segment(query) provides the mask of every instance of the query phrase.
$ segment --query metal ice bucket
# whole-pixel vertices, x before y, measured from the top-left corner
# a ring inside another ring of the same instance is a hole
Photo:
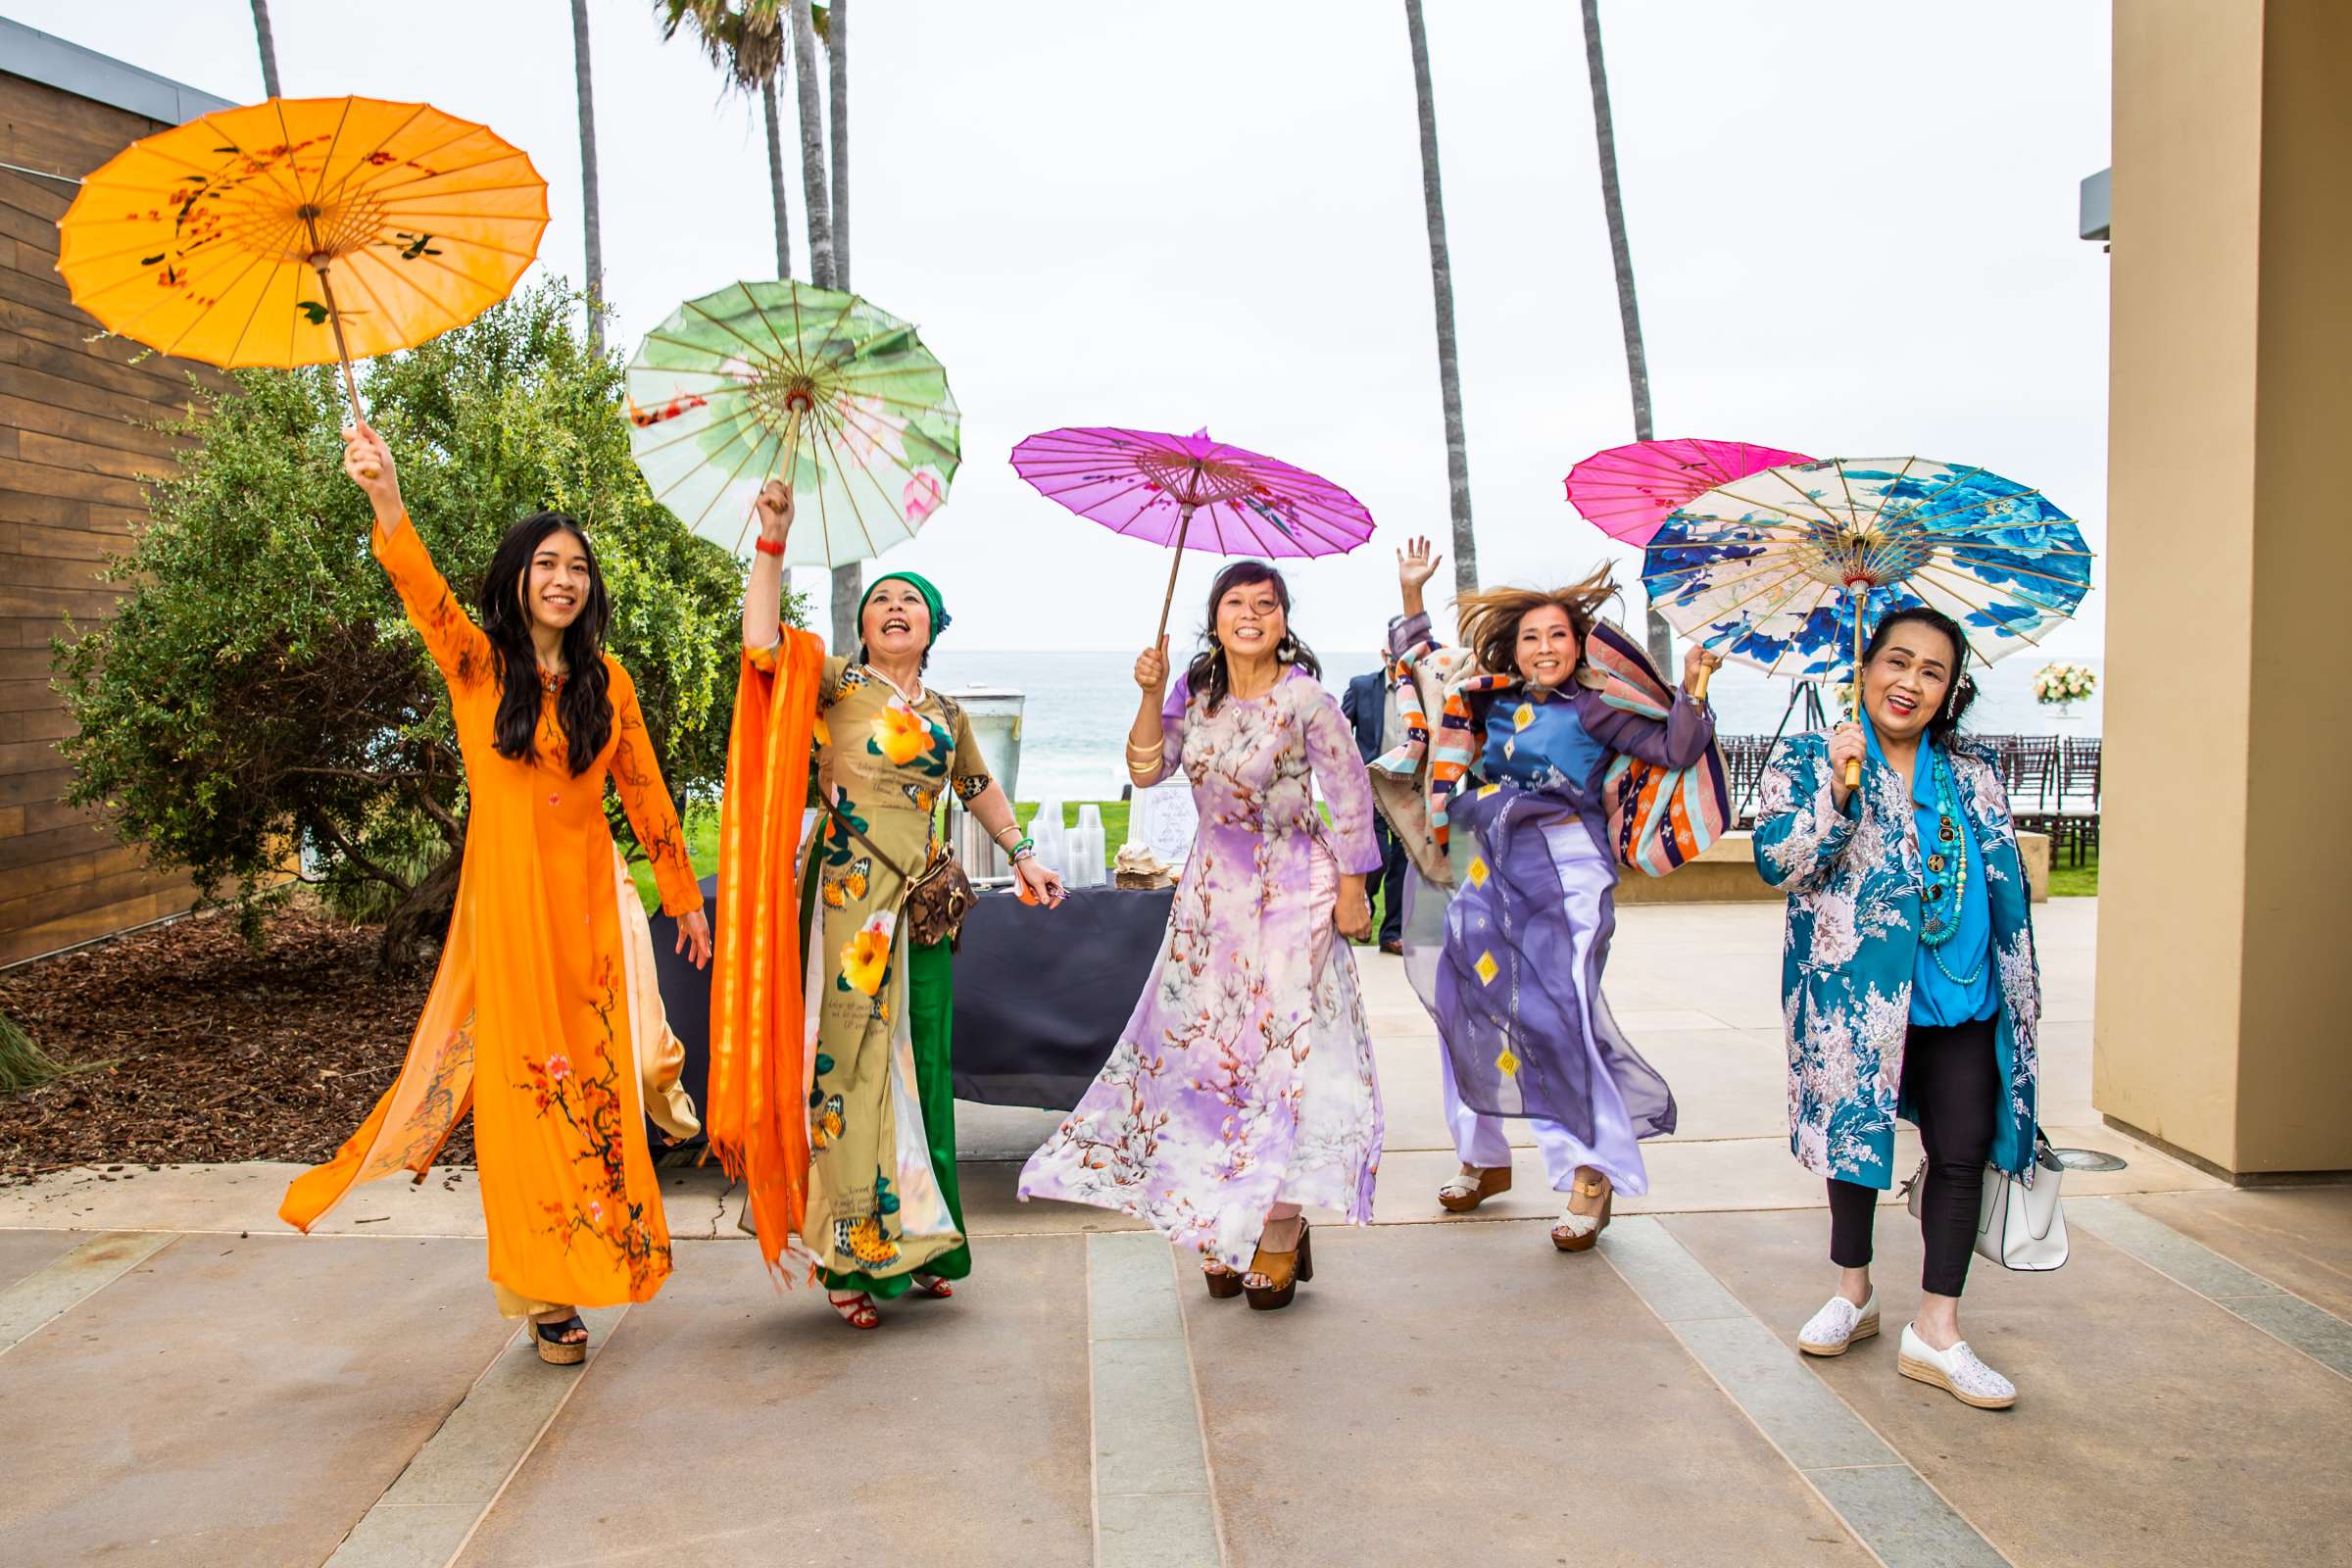
[[[946,693],[961,706],[993,778],[1002,786],[1008,800],[1016,799],[1025,695],[1014,689],[971,686]],[[951,807],[949,840],[967,876],[977,885],[1001,884],[1010,881],[1010,867],[1002,851],[958,801]]]

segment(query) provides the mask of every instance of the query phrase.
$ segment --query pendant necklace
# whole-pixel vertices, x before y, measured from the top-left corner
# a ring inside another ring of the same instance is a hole
[[[860,667],[887,686],[911,710],[919,706],[926,695],[918,674],[914,693],[910,696],[890,677],[870,663],[863,663]]]
[[[1937,968],[1955,985],[1974,985],[1983,973],[1984,958],[1966,976],[1952,974],[1939,950],[1957,933],[1969,873],[1967,839],[1956,798],[1956,785],[1947,760],[1937,747],[1924,746],[1934,781],[1938,818],[1936,847],[1925,856],[1922,900],[1924,927],[1921,937]]]

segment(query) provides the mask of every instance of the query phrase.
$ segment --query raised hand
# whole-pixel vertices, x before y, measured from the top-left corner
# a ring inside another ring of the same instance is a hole
[[[1722,666],[1723,661],[1720,656],[1700,645],[1692,644],[1687,649],[1682,683],[1685,690],[1696,694],[1703,690],[1705,675]]]
[[[1443,558],[1434,552],[1431,540],[1425,536],[1415,536],[1396,552],[1400,585],[1409,590],[1420,590],[1435,573]]]
[[[755,502],[760,538],[769,543],[779,545],[786,543],[795,517],[795,503],[792,488],[779,479],[771,478],[763,485]]]
[[[1425,536],[1414,536],[1397,553],[1401,607],[1407,616],[1424,612],[1423,587],[1436,571],[1442,557],[1435,553],[1430,539]]]
[[[343,428],[345,473],[367,494],[377,520],[388,528],[404,514],[396,468],[386,443],[367,424],[363,422]]]

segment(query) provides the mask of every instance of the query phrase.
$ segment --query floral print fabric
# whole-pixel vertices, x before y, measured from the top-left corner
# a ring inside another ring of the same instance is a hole
[[[910,1029],[906,930],[902,919],[906,876],[919,875],[937,843],[935,808],[949,788],[966,802],[987,788],[991,777],[959,704],[927,689],[913,703],[860,665],[828,657],[820,689],[815,757],[820,799],[832,807],[816,818],[810,874],[815,892],[805,954],[811,1070],[809,1092],[811,1167],[802,1239],[816,1265],[882,1279],[905,1274],[962,1244],[930,1158]]]
[[[356,1183],[405,1168],[422,1175],[466,1104],[471,1103],[492,1280],[513,1300],[596,1306],[650,1299],[669,1271],[671,1250],[646,1142],[613,848],[603,806],[610,776],[655,870],[665,911],[679,915],[703,902],[628,673],[607,658],[614,728],[605,751],[584,773],[570,773],[552,686],[544,693],[536,760],[511,760],[496,752],[493,725],[500,691],[491,643],[455,601],[410,522],[374,534],[374,549],[445,680],[466,774],[470,812],[464,867],[440,966],[400,1075],[367,1121],[330,1160],[291,1184],[280,1216],[307,1230]]]
[[[1818,1175],[1880,1189],[1890,1188],[1894,1121],[1912,1111],[1898,1097],[1919,942],[1922,863],[1912,795],[1894,769],[1874,754],[1847,811],[1835,806],[1827,737],[1809,733],[1785,741],[1761,777],[1753,848],[1760,874],[1788,893],[1782,985],[1792,1152]],[[2005,1102],[1995,1120],[1991,1164],[2032,1184],[2037,1104],[2039,989],[2027,884],[2007,800],[1992,761],[1957,738],[1947,748],[1962,807],[1975,830],[1992,920],[1992,956],[2000,1001],[1995,1046]]]
[[[1369,1222],[1383,1126],[1378,1088],[1352,951],[1329,932],[1339,872],[1363,873],[1378,865],[1370,790],[1349,728],[1329,693],[1294,665],[1264,699],[1226,701],[1214,715],[1181,679],[1165,703],[1161,778],[1181,767],[1191,783],[1200,819],[1154,972],[1102,1073],[1071,1114],[1022,1170],[1020,1196],[1078,1201],[1131,1213],[1236,1269],[1248,1268],[1268,1208],[1278,1200],[1338,1209],[1355,1223]],[[1312,796],[1319,781],[1331,810],[1325,825]]]

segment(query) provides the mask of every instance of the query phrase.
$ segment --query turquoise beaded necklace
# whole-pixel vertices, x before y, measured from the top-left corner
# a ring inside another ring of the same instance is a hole
[[[1936,846],[1926,855],[1922,890],[1923,930],[1921,939],[1939,971],[1956,986],[1973,986],[1983,973],[1984,959],[1967,976],[1954,975],[1941,956],[1940,950],[1957,931],[1969,874],[1966,831],[1957,802],[1957,788],[1951,767],[1940,747],[1923,744],[1934,781],[1938,818]]]

